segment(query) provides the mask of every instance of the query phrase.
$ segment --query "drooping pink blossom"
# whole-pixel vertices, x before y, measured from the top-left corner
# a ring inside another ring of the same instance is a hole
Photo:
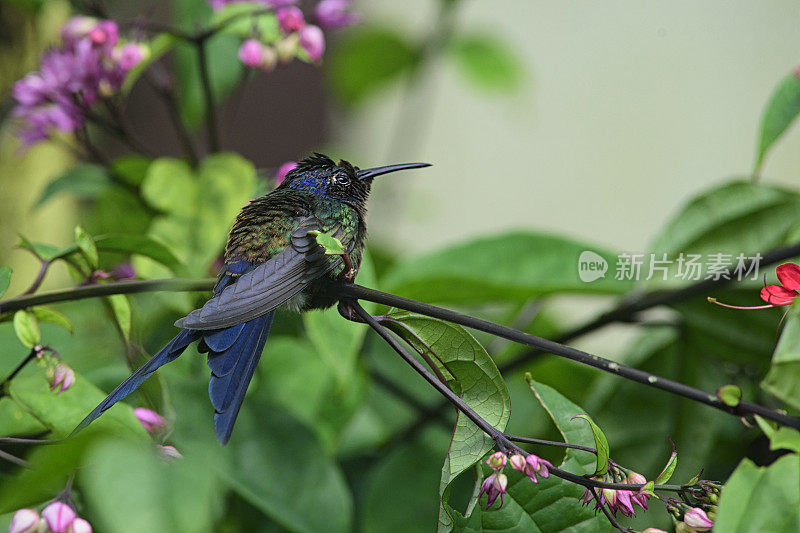
[[[48,527],[52,533],[66,533],[76,518],[76,512],[68,505],[60,501],[56,501],[49,504],[42,512],[42,518],[44,518]]]

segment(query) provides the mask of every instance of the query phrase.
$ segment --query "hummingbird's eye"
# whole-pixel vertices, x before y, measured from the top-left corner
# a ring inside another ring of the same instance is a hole
[[[338,185],[346,185],[350,182],[350,178],[347,175],[343,174],[337,174],[334,178],[334,182]]]

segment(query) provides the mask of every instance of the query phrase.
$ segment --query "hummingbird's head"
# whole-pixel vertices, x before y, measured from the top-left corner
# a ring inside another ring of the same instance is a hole
[[[298,166],[287,174],[280,187],[301,190],[354,205],[364,205],[370,192],[372,182],[375,177],[384,174],[405,169],[427,167],[428,163],[412,163],[386,166],[367,169],[359,169],[343,159],[337,164],[329,157],[319,153],[315,153],[299,162]]]

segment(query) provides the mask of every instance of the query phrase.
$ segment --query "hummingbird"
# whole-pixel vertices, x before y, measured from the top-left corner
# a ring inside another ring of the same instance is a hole
[[[426,163],[409,163],[361,169],[342,159],[337,163],[323,154],[315,153],[300,162],[272,192],[250,201],[239,213],[228,236],[223,263],[210,299],[201,307],[174,323],[183,330],[109,394],[77,427],[76,431],[85,427],[116,403],[134,391],[161,366],[174,360],[193,342],[198,342],[198,351],[207,354],[207,364],[210,369],[209,394],[214,411],[214,429],[217,440],[223,445],[228,442],[250,381],[264,349],[276,309],[280,307],[299,312],[330,307],[338,301],[330,289],[343,279],[353,280],[360,266],[366,232],[366,204],[374,177],[397,171],[431,166]],[[315,239],[316,231],[337,237],[345,251],[343,255],[328,255]]]

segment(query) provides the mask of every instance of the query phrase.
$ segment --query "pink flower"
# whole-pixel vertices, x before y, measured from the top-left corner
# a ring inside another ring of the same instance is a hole
[[[76,518],[72,524],[71,528],[68,531],[68,533],[93,533],[93,530],[91,524],[83,518]]]
[[[73,523],[76,517],[74,510],[66,504],[58,501],[54,501],[43,510],[42,515],[52,533],[66,533],[68,529]]]
[[[761,291],[761,298],[768,303],[774,306],[779,306],[790,305],[798,295],[798,290],[800,290],[800,266],[793,263],[784,263],[776,268],[776,274],[781,285],[766,285]]]
[[[640,491],[632,495],[631,499],[633,503],[639,505],[643,509],[647,510],[647,499],[650,496]],[[643,485],[647,483],[646,478],[642,475],[636,472],[631,471],[628,475],[626,481],[630,484],[639,484]]]
[[[40,520],[39,514],[35,511],[31,509],[20,509],[14,513],[9,529],[9,533],[34,533],[38,528]]]
[[[506,475],[498,472],[494,472],[484,480],[481,486],[479,497],[485,493],[487,494],[487,502],[486,509],[489,509],[496,500],[499,495],[500,499],[500,508],[503,504],[503,497],[506,491],[508,481]]]
[[[695,531],[708,531],[713,527],[714,523],[701,508],[695,507],[686,511],[683,518],[684,523]]]
[[[147,55],[149,51],[146,46],[138,43],[127,43],[120,48],[117,54],[120,68],[126,71],[129,71],[139,64]]]
[[[280,184],[285,178],[287,174],[298,166],[297,162],[293,161],[287,161],[278,168],[275,178],[276,184]]]
[[[501,471],[505,466],[507,461],[507,457],[503,452],[498,451],[489,456],[484,462],[491,468],[496,471]]]
[[[305,25],[305,20],[302,12],[297,6],[288,6],[277,9],[276,14],[277,20],[282,31],[287,34],[296,32],[302,29]]]
[[[650,527],[645,529],[642,533],[669,533],[666,531],[658,528],[652,527]]]
[[[624,515],[628,517],[635,516],[635,512],[632,503],[632,497],[633,493],[628,490],[618,490],[616,496],[616,506],[622,513]]]
[[[74,384],[75,380],[74,372],[70,367],[60,362],[51,373],[50,380],[50,388],[58,393],[61,393],[67,390]]]
[[[255,39],[248,39],[241,45],[238,52],[238,56],[244,65],[251,68],[258,68],[263,64],[264,58],[264,45],[259,41]]]
[[[152,434],[166,429],[167,425],[167,420],[159,414],[151,410],[144,408],[136,408],[134,411],[135,416],[148,432]]]
[[[299,44],[308,54],[310,58],[313,62],[319,62],[324,54],[325,48],[325,38],[323,32],[319,27],[312,25],[307,25],[298,32],[299,36]]]
[[[315,8],[314,12],[316,21],[324,28],[338,28],[358,23],[361,20],[361,16],[348,11],[350,7],[350,0],[322,0]]]
[[[538,483],[537,475],[545,478],[549,478],[549,468],[554,467],[551,463],[531,453],[526,457],[519,454],[515,454],[510,459],[510,463],[515,470],[522,472],[528,476],[534,483]]]

